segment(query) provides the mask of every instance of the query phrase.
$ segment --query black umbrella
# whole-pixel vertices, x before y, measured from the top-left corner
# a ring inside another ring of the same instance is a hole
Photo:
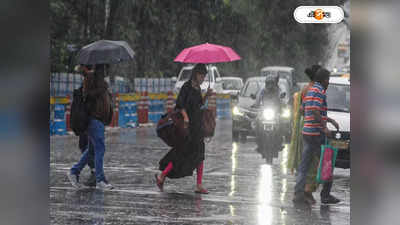
[[[80,64],[90,65],[97,64],[114,64],[133,59],[135,53],[130,47],[127,42],[123,41],[100,40],[85,46],[78,52],[77,59],[77,63]]]

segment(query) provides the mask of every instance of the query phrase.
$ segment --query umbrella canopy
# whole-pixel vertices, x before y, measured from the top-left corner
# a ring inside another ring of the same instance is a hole
[[[100,40],[85,46],[78,52],[77,59],[77,63],[80,64],[90,65],[97,64],[114,64],[133,59],[135,53],[128,44],[124,41],[120,41]]]
[[[184,49],[174,60],[175,62],[192,63],[202,63],[206,64],[210,63],[227,62],[239,60],[242,58],[238,55],[235,51],[229,47],[218,45],[206,43],[203,44]]]

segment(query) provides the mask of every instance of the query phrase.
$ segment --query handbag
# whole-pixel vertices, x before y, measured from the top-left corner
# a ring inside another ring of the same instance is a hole
[[[202,107],[203,111],[202,115],[203,129],[203,136],[207,138],[213,137],[215,132],[216,122],[215,117],[216,119],[216,101],[214,93],[210,96],[210,97],[206,99],[204,106]]]
[[[182,140],[189,135],[188,129],[184,128],[184,120],[180,110],[175,110],[173,111],[165,114],[161,116],[161,117],[157,124],[156,130],[157,136],[163,140],[168,146],[173,147],[178,147],[176,146],[183,142],[182,141]]]
[[[335,167],[335,163],[338,151],[337,148],[335,148],[329,144],[327,138],[325,138],[325,144],[321,146],[321,152],[319,165],[317,175],[317,182],[319,183],[323,183],[327,182],[332,181],[333,177],[333,172]]]

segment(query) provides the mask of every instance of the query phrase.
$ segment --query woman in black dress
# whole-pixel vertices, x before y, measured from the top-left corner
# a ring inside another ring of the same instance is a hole
[[[197,169],[197,187],[195,193],[208,194],[208,192],[202,185],[203,162],[205,157],[205,148],[203,131],[201,107],[204,103],[201,93],[200,86],[204,80],[207,70],[205,64],[196,64],[192,71],[191,79],[184,83],[179,93],[176,103],[176,109],[180,109],[184,119],[184,127],[189,130],[189,135],[181,140],[183,141],[176,146],[177,147],[171,149],[159,162],[159,168],[163,173],[154,176],[160,191],[163,191],[163,185],[166,177],[173,179],[188,176],[192,176],[194,169]],[[206,98],[211,92],[210,88],[207,92]]]

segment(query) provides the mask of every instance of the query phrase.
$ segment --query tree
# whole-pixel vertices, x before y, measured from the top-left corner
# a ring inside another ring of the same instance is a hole
[[[80,47],[100,39],[126,40],[137,53],[133,62],[112,67],[113,74],[122,74],[129,78],[148,76],[176,75],[182,65],[173,61],[180,51],[187,47],[207,42],[230,46],[238,52],[243,60],[235,62],[219,64],[222,74],[235,74],[245,77],[252,75],[258,75],[261,68],[270,65],[286,65],[295,67],[299,71],[304,71],[305,67],[322,60],[326,50],[324,47],[327,43],[327,28],[330,24],[299,24],[293,18],[293,11],[299,5],[291,1],[271,0],[216,0],[201,1],[195,0],[177,1],[144,0],[134,1],[106,0],[50,0],[51,20],[51,71],[65,71],[70,54],[66,49],[67,45],[73,43]],[[303,4],[312,5],[330,4],[335,5],[343,4],[344,0],[307,0]]]

